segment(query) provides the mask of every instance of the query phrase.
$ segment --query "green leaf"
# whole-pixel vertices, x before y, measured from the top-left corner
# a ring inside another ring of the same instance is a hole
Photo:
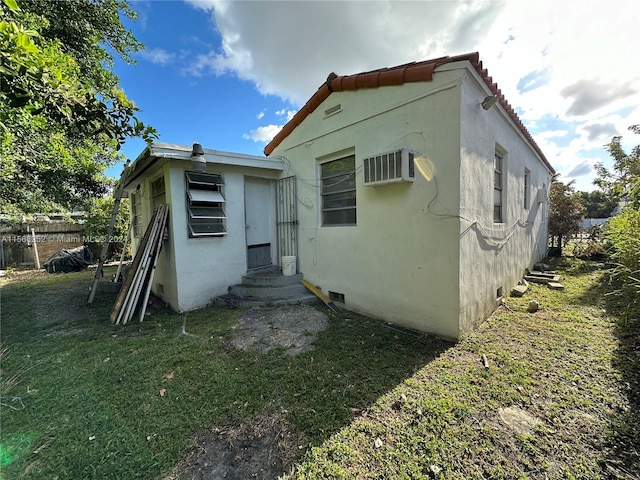
[[[5,5],[11,10],[14,11],[18,11],[20,10],[16,1],[14,0],[4,0]]]

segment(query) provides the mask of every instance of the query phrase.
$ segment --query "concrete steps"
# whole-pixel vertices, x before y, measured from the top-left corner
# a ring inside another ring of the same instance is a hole
[[[223,306],[232,307],[248,307],[270,305],[295,304],[303,303],[308,304],[318,302],[317,297],[307,290],[300,282],[304,278],[301,273],[291,276],[285,276],[278,270],[272,269],[246,273],[242,278],[242,283],[230,287],[228,294],[217,297],[216,303]]]

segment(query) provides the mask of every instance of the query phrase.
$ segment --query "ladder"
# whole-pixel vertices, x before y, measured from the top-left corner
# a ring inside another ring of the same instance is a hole
[[[89,293],[87,303],[90,304],[93,302],[99,281],[102,275],[103,264],[107,254],[109,245],[113,236],[113,232],[117,215],[119,208],[125,183],[124,181],[130,162],[128,159],[123,168],[115,197],[114,207],[103,246],[94,277]]]

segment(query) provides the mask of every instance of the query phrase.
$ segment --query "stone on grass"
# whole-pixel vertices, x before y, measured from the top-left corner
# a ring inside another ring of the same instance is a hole
[[[537,312],[539,308],[539,304],[537,301],[533,300],[529,301],[527,311],[527,312],[532,313],[533,313]]]

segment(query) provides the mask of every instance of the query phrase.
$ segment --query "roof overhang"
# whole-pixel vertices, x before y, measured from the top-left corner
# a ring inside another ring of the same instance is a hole
[[[191,162],[192,158],[192,146],[188,146],[156,142],[154,142],[142,151],[128,169],[124,178],[125,188],[142,175],[150,168],[163,160],[167,161],[172,160],[178,161]],[[285,170],[280,160],[271,158],[216,150],[204,148],[204,154],[207,164],[211,164],[268,170],[279,172]]]

